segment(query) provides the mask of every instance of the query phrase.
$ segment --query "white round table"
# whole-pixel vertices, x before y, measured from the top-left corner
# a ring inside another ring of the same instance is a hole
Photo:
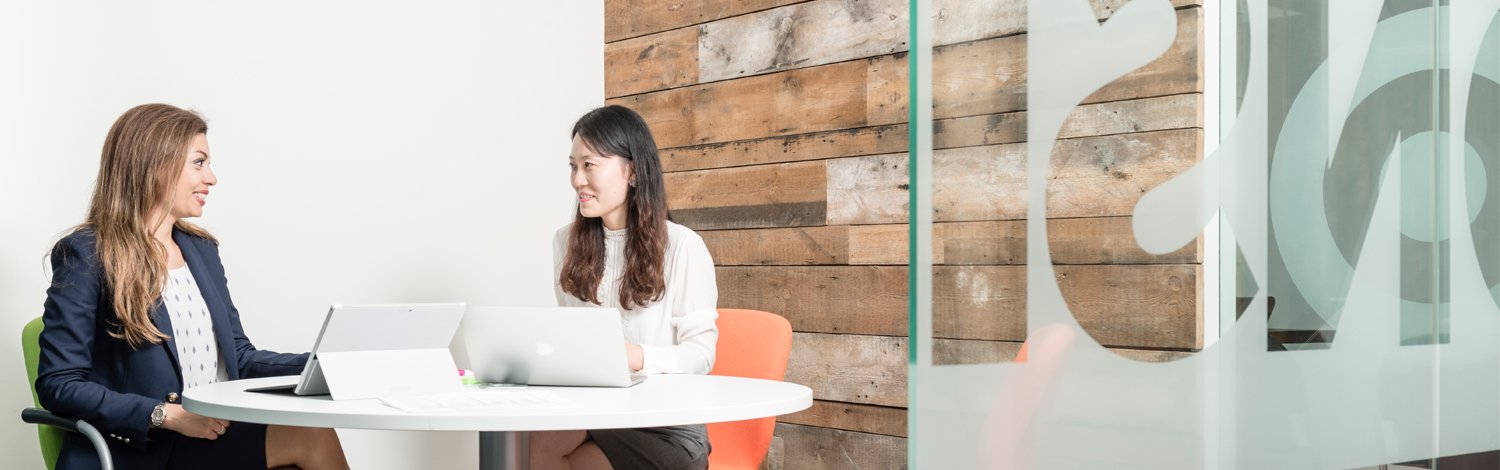
[[[250,392],[245,389],[297,383],[298,376],[275,377],[222,382],[191,389],[183,393],[183,405],[190,413],[234,421],[308,427],[443,431],[480,431],[480,468],[527,468],[527,431],[634,428],[734,421],[789,414],[812,406],[812,392],[808,387],[791,383],[758,379],[702,375],[653,375],[641,384],[627,388],[571,387],[529,387],[525,390],[542,391],[565,402],[567,406],[546,406],[533,409],[479,409],[460,412],[410,413],[387,406],[377,399],[334,401],[327,396],[299,396]]]

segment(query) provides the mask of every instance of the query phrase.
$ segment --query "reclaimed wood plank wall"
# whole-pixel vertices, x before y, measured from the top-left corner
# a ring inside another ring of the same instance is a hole
[[[606,0],[606,94],[609,103],[630,106],[647,119],[661,148],[672,217],[702,234],[717,264],[721,306],[771,311],[790,319],[796,333],[787,379],[814,388],[814,407],[780,419],[766,468],[900,468],[906,466],[908,173],[907,2],[894,0]],[[1094,92],[1066,121],[1058,138],[1048,192],[1049,238],[1057,280],[1074,314],[1095,340],[1123,356],[1148,362],[1177,359],[1202,347],[1201,242],[1167,255],[1148,255],[1133,242],[1130,214],[1141,193],[1193,165],[1203,153],[1202,13],[1200,0],[1173,0],[1178,16],[1178,38],[1166,55]],[[940,364],[1011,361],[1025,338],[1026,190],[1026,0],[936,0],[933,60],[934,125],[934,358]],[[1129,0],[1091,0],[1101,21]]]

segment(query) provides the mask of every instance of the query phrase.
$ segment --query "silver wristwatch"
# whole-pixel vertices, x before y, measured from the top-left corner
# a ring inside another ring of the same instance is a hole
[[[165,401],[155,406],[152,411],[150,417],[150,427],[154,429],[159,428],[164,424],[165,417],[165,408],[167,404]]]

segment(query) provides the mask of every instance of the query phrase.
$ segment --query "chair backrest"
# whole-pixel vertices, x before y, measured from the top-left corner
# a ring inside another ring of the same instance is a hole
[[[41,317],[37,317],[23,328],[21,340],[26,370],[28,377],[28,386],[32,392],[33,400],[36,407],[41,407],[35,388],[38,371],[39,355],[40,351],[39,340],[40,333],[43,329],[43,321]],[[50,470],[55,468],[63,440],[66,431],[52,426],[38,425],[37,429],[40,447],[46,466]]]
[[[719,331],[714,368],[710,375],[732,376],[776,380],[784,380],[792,343],[792,330],[789,321],[777,315],[761,311],[737,309],[719,309],[717,324]],[[709,459],[711,469],[741,468],[746,469],[759,468],[769,448],[774,431],[776,418],[769,417],[752,420],[707,424],[708,434],[712,449]]]

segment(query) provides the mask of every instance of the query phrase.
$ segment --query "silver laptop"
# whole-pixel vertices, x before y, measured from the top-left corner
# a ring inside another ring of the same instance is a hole
[[[568,307],[514,307],[470,306],[460,328],[469,365],[479,381],[484,383],[571,386],[626,387],[642,382],[646,376],[630,373],[625,350],[620,311],[613,308]]]
[[[466,305],[462,303],[437,304],[332,305],[296,386],[277,386],[247,389],[254,392],[291,393],[298,395],[326,395],[332,393],[335,399],[366,397],[390,394],[439,391],[457,386],[453,363],[448,348],[465,313]]]

